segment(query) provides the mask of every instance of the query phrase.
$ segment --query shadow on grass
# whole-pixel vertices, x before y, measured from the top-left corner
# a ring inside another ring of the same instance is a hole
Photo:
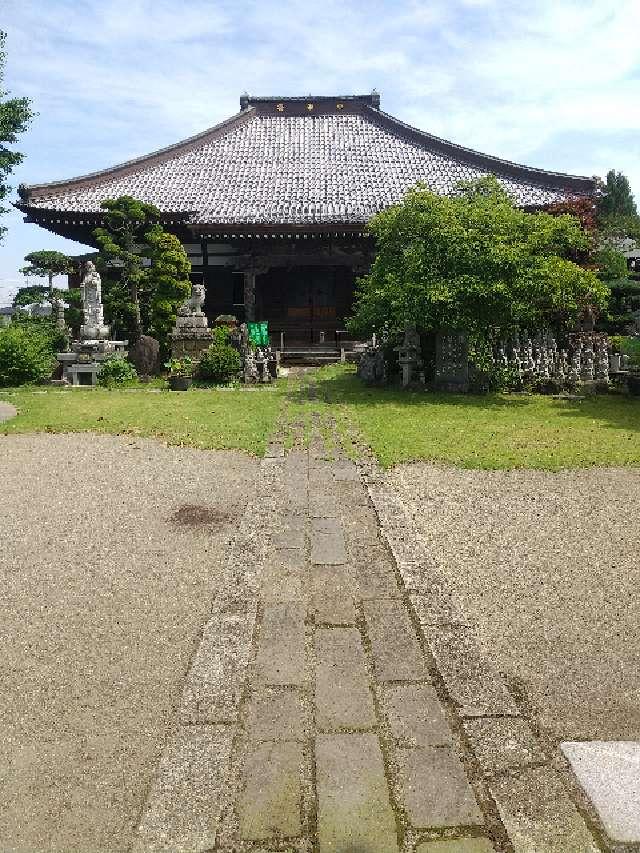
[[[386,404],[423,407],[432,404],[446,405],[461,408],[490,410],[526,406],[531,398],[526,396],[490,394],[484,395],[435,393],[426,391],[408,391],[398,387],[373,387],[365,385],[356,375],[355,371],[340,370],[317,374],[318,394],[324,402],[334,404],[362,405],[360,406]]]
[[[553,413],[563,419],[578,418],[589,419],[603,427],[631,432],[640,432],[640,399],[620,393],[603,394],[578,400],[552,399],[541,395],[493,394],[482,395],[437,393],[425,391],[407,391],[397,387],[370,387],[361,382],[354,370],[347,368],[325,368],[317,373],[318,395],[327,404],[343,404],[360,407],[386,405],[404,407],[426,407],[433,405],[452,407],[459,411],[466,409],[470,411],[500,412],[517,409],[525,410],[547,400],[553,407]]]
[[[588,397],[581,401],[564,401],[565,410],[560,413],[561,417],[581,417],[595,421],[605,427],[632,432],[640,432],[640,398],[619,394],[612,394]]]

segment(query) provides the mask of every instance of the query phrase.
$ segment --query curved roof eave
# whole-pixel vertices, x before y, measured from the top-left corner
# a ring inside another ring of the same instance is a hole
[[[250,106],[208,129],[178,142],[142,156],[128,160],[120,164],[69,179],[38,184],[25,185],[21,184],[18,188],[18,193],[23,204],[27,205],[31,196],[43,191],[60,190],[76,188],[81,188],[84,184],[93,182],[98,179],[125,175],[137,170],[140,166],[154,165],[181,153],[189,150],[234,128],[250,118],[255,112],[255,108]]]
[[[411,141],[425,144],[443,154],[459,160],[463,160],[487,171],[509,176],[555,187],[562,183],[568,190],[573,187],[580,192],[594,192],[596,188],[596,178],[551,171],[515,163],[462,146],[414,127],[381,110],[366,105],[362,108],[372,120],[376,120],[388,129]]]

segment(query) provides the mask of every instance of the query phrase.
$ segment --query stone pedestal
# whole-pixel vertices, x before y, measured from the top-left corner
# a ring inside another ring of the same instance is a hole
[[[202,309],[205,297],[204,285],[200,284],[193,284],[190,299],[179,309],[174,330],[170,333],[171,349],[172,358],[181,359],[186,356],[198,361],[202,354],[212,344],[212,333],[208,326],[208,320]]]
[[[92,340],[73,342],[71,352],[59,353],[55,356],[62,365],[62,380],[68,384],[75,386],[95,386],[103,364],[106,360],[116,355],[126,358],[128,341]]]

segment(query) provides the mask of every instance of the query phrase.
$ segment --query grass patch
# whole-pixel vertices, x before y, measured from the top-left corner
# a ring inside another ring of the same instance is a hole
[[[232,388],[192,389],[183,393],[161,390],[155,393],[144,385],[119,390],[91,389],[24,388],[0,390],[0,397],[18,408],[18,417],[0,425],[0,432],[7,434],[35,432],[94,432],[152,437],[171,444],[207,449],[237,449],[262,456],[280,410],[285,384],[278,384],[251,388]]]
[[[341,434],[346,438],[352,422],[384,467],[412,460],[440,461],[467,468],[496,469],[529,468],[553,470],[594,466],[640,465],[640,399],[611,394],[578,401],[555,400],[550,397],[534,395],[496,394],[481,396],[436,394],[390,388],[367,388],[356,377],[352,368],[336,367],[324,368],[317,376],[319,395],[337,418]]]
[[[357,456],[353,433],[360,435],[385,467],[412,460],[439,461],[467,468],[499,469],[532,468],[552,470],[599,465],[640,465],[640,399],[608,395],[572,402],[547,397],[501,394],[482,396],[436,394],[364,387],[349,366],[331,366],[314,373],[318,399],[308,398],[309,377],[285,379],[269,387],[192,389],[185,393],[154,391],[141,383],[125,390],[36,388],[2,389],[0,397],[17,406],[19,416],[0,425],[0,431],[9,434],[32,432],[96,432],[145,436],[160,439],[170,444],[209,449],[239,449],[261,456],[279,415],[291,428],[284,442],[289,450],[296,432],[306,446],[314,428],[321,430],[329,449],[340,442],[350,457]]]

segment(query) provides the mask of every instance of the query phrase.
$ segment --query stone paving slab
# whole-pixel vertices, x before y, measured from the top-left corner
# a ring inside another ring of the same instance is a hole
[[[556,771],[547,767],[525,769],[520,772],[501,776],[490,783],[490,789],[511,842],[516,853],[597,853],[598,847],[589,832]]]
[[[268,685],[292,685],[303,686],[305,679],[305,633],[304,624],[306,609],[301,602],[265,603],[256,659],[256,674],[258,681]]]
[[[214,726],[187,726],[180,729],[163,754],[158,774],[152,788],[133,849],[133,853],[194,853],[207,850],[215,845],[225,793],[233,733],[232,727]]]
[[[416,853],[494,853],[495,849],[489,840],[481,838],[463,838],[461,839],[425,842],[416,846]]]
[[[357,617],[355,605],[356,591],[356,583],[351,569],[348,565],[318,566],[313,567],[310,576],[308,589],[309,595],[309,612],[316,622],[337,625],[354,625]]]
[[[312,489],[309,494],[309,514],[311,518],[326,518],[330,517],[337,518],[341,517],[343,509],[329,489],[320,491]]]
[[[483,819],[461,761],[450,747],[428,748],[398,749],[396,754],[399,770],[402,802],[412,826],[421,829],[482,825]]]
[[[432,685],[411,685],[385,685],[381,692],[392,735],[399,746],[410,747],[421,747],[451,745],[454,740],[441,703]]]
[[[342,533],[343,529],[341,522],[336,517],[328,517],[324,518],[320,517],[316,518],[311,518],[311,529],[312,535],[319,534],[333,534],[337,535]]]
[[[320,853],[336,853],[340,851],[367,851],[371,853],[395,853],[399,850],[394,815],[390,803],[382,756],[377,737],[372,734],[327,734],[316,737],[316,779],[318,798],[318,841]]]
[[[300,549],[276,549],[267,558],[261,568],[259,595],[264,602],[300,601],[306,600],[309,581],[309,571],[304,551]]]
[[[368,634],[370,639],[376,677],[381,681],[423,680],[428,677],[427,671],[422,651],[406,608],[401,601],[385,599],[363,601]]]
[[[341,461],[341,462],[332,466],[332,474],[336,481],[348,481],[360,483],[360,475],[357,466],[353,463]]]
[[[256,741],[273,740],[304,740],[307,723],[307,712],[305,700],[299,691],[287,689],[272,689],[257,692],[250,698],[247,723],[247,731],[249,739]]]
[[[580,783],[598,812],[608,836],[615,841],[626,842],[640,842],[640,742],[615,742],[594,741],[590,742],[562,742],[561,748],[569,761]]]
[[[311,536],[311,563],[317,565],[339,565],[347,563],[347,554],[345,544],[344,536],[341,530],[337,532],[329,533],[313,532]]]
[[[253,746],[246,758],[243,770],[243,785],[238,806],[240,833],[242,839],[254,841],[268,839],[272,837],[295,837],[301,833],[301,802],[302,794],[300,774],[303,761],[302,745],[293,741]]]
[[[376,719],[364,652],[359,631],[354,628],[326,628],[315,630],[316,682],[315,686],[316,724],[319,730],[352,729],[369,728],[376,725]]]

